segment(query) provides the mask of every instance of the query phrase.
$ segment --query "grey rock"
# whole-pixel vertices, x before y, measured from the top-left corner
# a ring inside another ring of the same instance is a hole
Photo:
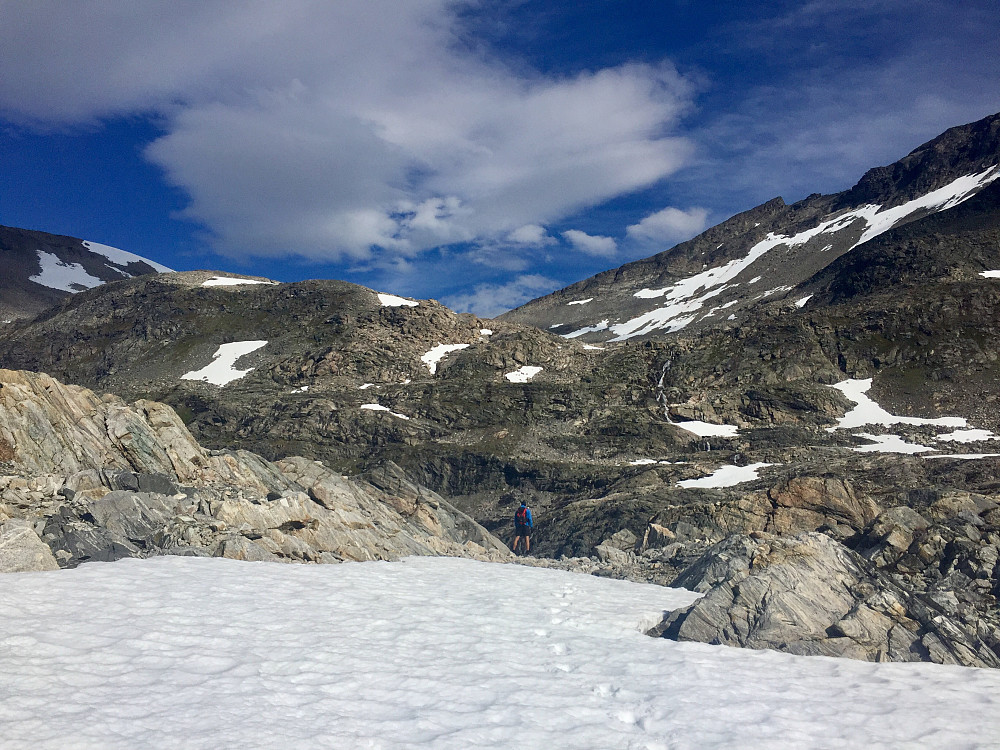
[[[858,555],[824,534],[808,533],[790,537],[768,537],[757,540],[734,536],[710,548],[704,556],[677,578],[676,584],[707,594],[689,607],[669,615],[652,633],[679,640],[774,649],[799,654],[823,654],[875,661],[929,661],[970,666],[1000,667],[1000,656],[975,633],[944,612],[937,603],[908,594],[872,568]]]
[[[55,570],[60,567],[48,546],[43,542],[27,522],[19,520],[9,520],[0,527],[0,573]]]

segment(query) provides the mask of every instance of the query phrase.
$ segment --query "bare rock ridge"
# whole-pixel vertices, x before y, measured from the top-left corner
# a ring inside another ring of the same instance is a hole
[[[404,481],[389,468],[381,473],[381,486],[345,479],[314,461],[295,457],[272,463],[246,451],[208,451],[198,445],[171,408],[148,400],[129,405],[114,396],[99,396],[84,388],[64,385],[43,374],[0,370],[0,449],[3,458],[0,495],[0,570],[49,569],[87,561],[162,554],[216,555],[240,559],[327,562],[350,560],[394,559],[406,555],[444,554],[503,560],[510,555],[503,543],[433,492]]]

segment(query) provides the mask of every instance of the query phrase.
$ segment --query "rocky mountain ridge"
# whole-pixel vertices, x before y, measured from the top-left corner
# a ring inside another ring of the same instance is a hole
[[[501,316],[505,320],[522,323],[594,343],[662,337],[666,334],[744,323],[760,315],[759,306],[778,301],[797,306],[815,306],[805,282],[843,256],[889,230],[957,206],[1000,178],[1000,114],[968,125],[953,128],[892,165],[869,170],[853,188],[835,195],[814,195],[789,206],[779,197],[734,217],[667,251],[602,273],[531,302]]]

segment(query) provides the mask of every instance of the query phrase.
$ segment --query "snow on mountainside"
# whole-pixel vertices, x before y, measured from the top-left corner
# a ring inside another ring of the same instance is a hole
[[[1000,114],[982,121],[951,130],[892,166],[871,170],[853,189],[834,196],[814,195],[789,207],[778,198],[733,218],[668,251],[578,283],[505,314],[502,319],[529,324],[569,337],[592,341],[622,341],[747,320],[756,305],[785,300],[801,309],[811,302],[797,287],[845,254],[899,226],[950,210],[976,195],[1000,177]]]
[[[0,281],[0,321],[31,317],[68,295],[107,283],[146,274],[172,271],[168,267],[129,252],[99,243],[34,231],[5,227],[0,227],[0,258],[5,272]]]

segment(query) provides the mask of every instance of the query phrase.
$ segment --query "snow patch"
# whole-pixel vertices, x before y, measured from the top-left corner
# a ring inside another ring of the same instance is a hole
[[[603,351],[604,347],[588,344],[582,344],[582,348],[586,350],[590,350]]]
[[[991,431],[983,429],[968,429],[966,430],[958,430],[945,434],[936,436],[936,440],[941,441],[968,443],[982,441],[991,441],[1000,439],[1000,437]]]
[[[736,437],[739,429],[737,426],[721,424],[715,424],[697,420],[691,420],[679,422],[671,422],[672,425],[702,437]]]
[[[392,411],[386,407],[376,403],[362,404],[359,409],[373,411],[386,412],[395,417],[405,420],[409,420],[410,417]]]
[[[596,325],[583,328],[567,334],[562,334],[564,338],[570,339],[575,338],[588,333],[604,331],[608,329],[610,320],[606,319],[600,322]],[[556,324],[550,328],[557,328],[562,324]]]
[[[359,385],[359,390],[366,390],[373,387],[377,387],[372,383],[365,383],[360,386]]]
[[[996,453],[984,453],[982,454],[939,454],[924,456],[927,459],[948,459],[971,460],[1000,457],[1000,454]]]
[[[269,342],[265,340],[234,342],[221,345],[213,356],[213,361],[201,369],[189,372],[180,377],[185,380],[199,380],[211,383],[218,386],[223,386],[244,376],[254,369],[252,367],[245,370],[236,370],[234,364],[242,357],[265,346]]]
[[[568,302],[567,305],[583,305],[593,301],[593,298],[587,298],[587,299]]]
[[[235,286],[244,285],[276,285],[278,282],[248,279],[233,277],[221,277],[217,276],[209,279],[202,283],[203,287]]]
[[[419,302],[390,294],[382,293],[377,293],[377,296],[380,302],[383,307],[398,307],[402,306],[409,307],[415,307],[419,305]]]
[[[438,363],[449,353],[463,349],[468,348],[470,344],[438,344],[421,356],[421,360],[428,368],[431,375],[435,374],[437,369]]]
[[[482,328],[479,333],[483,336],[489,336],[493,335],[494,331],[491,329],[486,328]]]
[[[544,369],[541,367],[524,365],[515,371],[507,373],[503,376],[512,383],[525,383],[529,381]]]
[[[815,295],[811,294],[799,299],[795,303],[796,308],[803,308],[807,303],[807,302]]]
[[[41,268],[40,273],[30,277],[29,280],[49,288],[74,293],[81,291],[81,287],[87,289],[96,287],[104,283],[102,279],[92,276],[78,263],[68,263],[61,261],[57,255],[39,250],[37,252]]]
[[[960,417],[945,417],[933,419],[914,417],[895,416],[886,411],[866,395],[872,384],[872,379],[850,379],[831,386],[840,391],[850,400],[857,405],[841,418],[836,427],[827,428],[828,433],[840,429],[850,429],[872,424],[887,426],[898,424],[943,426],[965,428],[968,421]]]
[[[986,278],[1000,278],[1000,270],[991,270],[987,271],[980,272],[979,276],[980,275]]]
[[[710,475],[696,479],[682,480],[677,483],[680,487],[704,489],[729,487],[759,479],[759,470],[774,465],[769,463],[754,463],[745,466],[725,465],[718,468]]]
[[[854,436],[874,441],[872,444],[853,447],[854,452],[868,452],[913,454],[936,450],[933,448],[917,444],[906,443],[899,435],[876,435],[865,433],[858,433]]]
[[[95,242],[87,241],[82,241],[82,244],[90,251],[103,256],[109,260],[114,264],[119,265],[126,266],[132,263],[143,263],[163,273],[172,273],[173,269],[140,256],[120,249]]]

